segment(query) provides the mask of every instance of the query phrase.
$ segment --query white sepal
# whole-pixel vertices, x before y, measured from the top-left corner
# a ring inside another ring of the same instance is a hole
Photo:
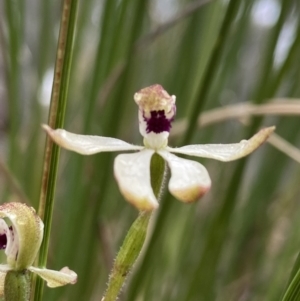
[[[211,185],[211,181],[208,173],[205,167],[198,162],[180,158],[166,151],[162,151],[162,150],[157,153],[162,156],[167,162],[171,171],[171,177],[168,186],[169,190],[172,195],[178,199],[183,202],[193,202],[197,200],[210,189]]]
[[[248,155],[259,147],[271,134],[275,130],[275,126],[272,126],[261,130],[250,139],[248,140],[243,140],[239,143],[229,144],[219,144],[189,145],[177,148],[166,147],[166,151],[167,150],[174,153],[178,153],[187,155],[201,157],[214,159],[222,161],[230,161],[238,159]]]
[[[51,270],[47,269],[44,269],[33,267],[32,266],[27,269],[34,273],[38,275],[47,282],[47,286],[52,288],[66,285],[67,284],[75,284],[77,281],[77,274],[73,271],[71,270],[67,267],[62,268],[60,271]]]
[[[84,155],[90,155],[101,152],[123,151],[138,150],[144,149],[142,146],[135,146],[118,139],[107,137],[96,136],[86,135],[80,135],[68,132],[62,129],[58,129],[54,130],[47,125],[43,125],[44,130],[45,130],[55,143],[64,148],[78,153]]]
[[[158,207],[158,203],[155,197],[151,186],[150,173],[150,166],[151,158],[154,152],[153,150],[145,149],[139,152],[131,154],[122,154],[117,156],[114,163],[114,174],[118,183],[121,192],[125,199],[131,203],[135,206],[140,210],[152,210]]]

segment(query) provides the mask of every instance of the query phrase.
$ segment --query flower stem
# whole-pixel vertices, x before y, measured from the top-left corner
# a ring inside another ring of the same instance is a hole
[[[10,271],[6,274],[5,278],[4,289],[4,300],[15,301],[29,301],[30,297],[30,277],[28,273],[28,271]]]
[[[109,281],[107,289],[102,301],[115,301],[117,298],[126,280],[127,276],[132,268],[140,253],[145,241],[148,227],[152,212],[141,211],[128,232],[117,256],[115,260],[113,268],[109,277]],[[151,161],[151,183],[155,196],[159,199],[160,194],[163,186],[163,181],[165,173],[165,162],[158,154],[154,154]]]
[[[116,300],[119,294],[128,274],[136,260],[141,250],[145,240],[148,226],[151,215],[151,212],[141,212],[131,227],[115,260],[114,265],[109,278],[108,288],[104,297],[102,300],[105,301],[112,301]]]
[[[61,24],[58,43],[54,76],[53,83],[49,116],[49,124],[52,128],[63,127],[70,75],[74,41],[75,35],[75,29],[77,14],[78,0],[64,0],[62,8]],[[41,247],[38,259],[38,267],[46,267],[50,235],[54,203],[54,197],[59,155],[59,147],[51,142],[49,138],[47,138],[44,162],[42,183],[39,207],[39,214],[45,224],[44,237]],[[43,289],[43,282],[41,278],[37,278],[34,293],[34,300],[38,301],[42,299]]]

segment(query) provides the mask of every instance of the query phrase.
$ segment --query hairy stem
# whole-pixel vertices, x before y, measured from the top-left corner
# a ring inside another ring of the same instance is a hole
[[[109,277],[109,281],[106,293],[102,300],[103,301],[115,301],[117,298],[126,280],[127,276],[135,263],[141,251],[145,241],[148,227],[152,212],[147,212],[141,211],[128,232],[117,256],[115,260],[113,268]],[[158,154],[154,154],[151,161],[151,182],[154,193],[158,199],[162,188],[165,171],[165,162]]]

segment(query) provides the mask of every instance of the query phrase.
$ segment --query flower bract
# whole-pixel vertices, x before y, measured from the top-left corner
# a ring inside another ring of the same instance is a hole
[[[66,267],[59,271],[50,270],[45,268],[38,268],[32,266],[40,247],[43,237],[43,233],[44,225],[42,221],[36,213],[34,209],[25,204],[12,202],[0,205],[0,249],[4,250],[7,258],[7,264],[0,264],[0,296],[3,295],[5,276],[8,271],[21,271],[28,270],[38,275],[46,281],[49,287],[55,287],[75,283],[77,279],[77,274]]]
[[[138,151],[131,154],[121,154],[116,157],[114,164],[114,173],[124,198],[141,210],[152,210],[158,207],[158,202],[151,188],[150,169],[150,164],[152,156],[155,152],[166,161],[171,171],[171,176],[168,186],[170,193],[179,200],[187,203],[196,201],[211,188],[211,180],[205,167],[198,162],[178,157],[174,153],[206,158],[210,158],[222,161],[232,161],[248,155],[261,145],[270,135],[276,127],[269,127],[261,130],[251,138],[234,144],[220,144],[190,145],[174,148],[168,146],[168,139],[172,123],[176,113],[175,96],[170,96],[161,86],[156,84],[138,91],[133,97],[138,106],[139,130],[144,139],[144,146],[136,146],[115,138],[74,134],[62,129],[52,129],[46,125],[42,126],[55,143],[66,149],[85,155],[90,155],[101,152],[124,151]]]

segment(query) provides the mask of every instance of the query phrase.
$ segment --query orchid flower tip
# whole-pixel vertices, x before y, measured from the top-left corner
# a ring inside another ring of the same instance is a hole
[[[275,131],[276,127],[277,126],[269,126],[271,127],[267,127],[260,130],[260,133],[264,133],[264,134],[267,140],[271,134]]]
[[[272,132],[276,130],[276,126],[272,126],[268,128],[270,128],[270,132],[271,130]]]
[[[275,131],[276,127],[277,126],[271,126],[264,129],[271,133]]]
[[[41,127],[48,133],[52,130],[51,127],[46,124],[41,124]]]

